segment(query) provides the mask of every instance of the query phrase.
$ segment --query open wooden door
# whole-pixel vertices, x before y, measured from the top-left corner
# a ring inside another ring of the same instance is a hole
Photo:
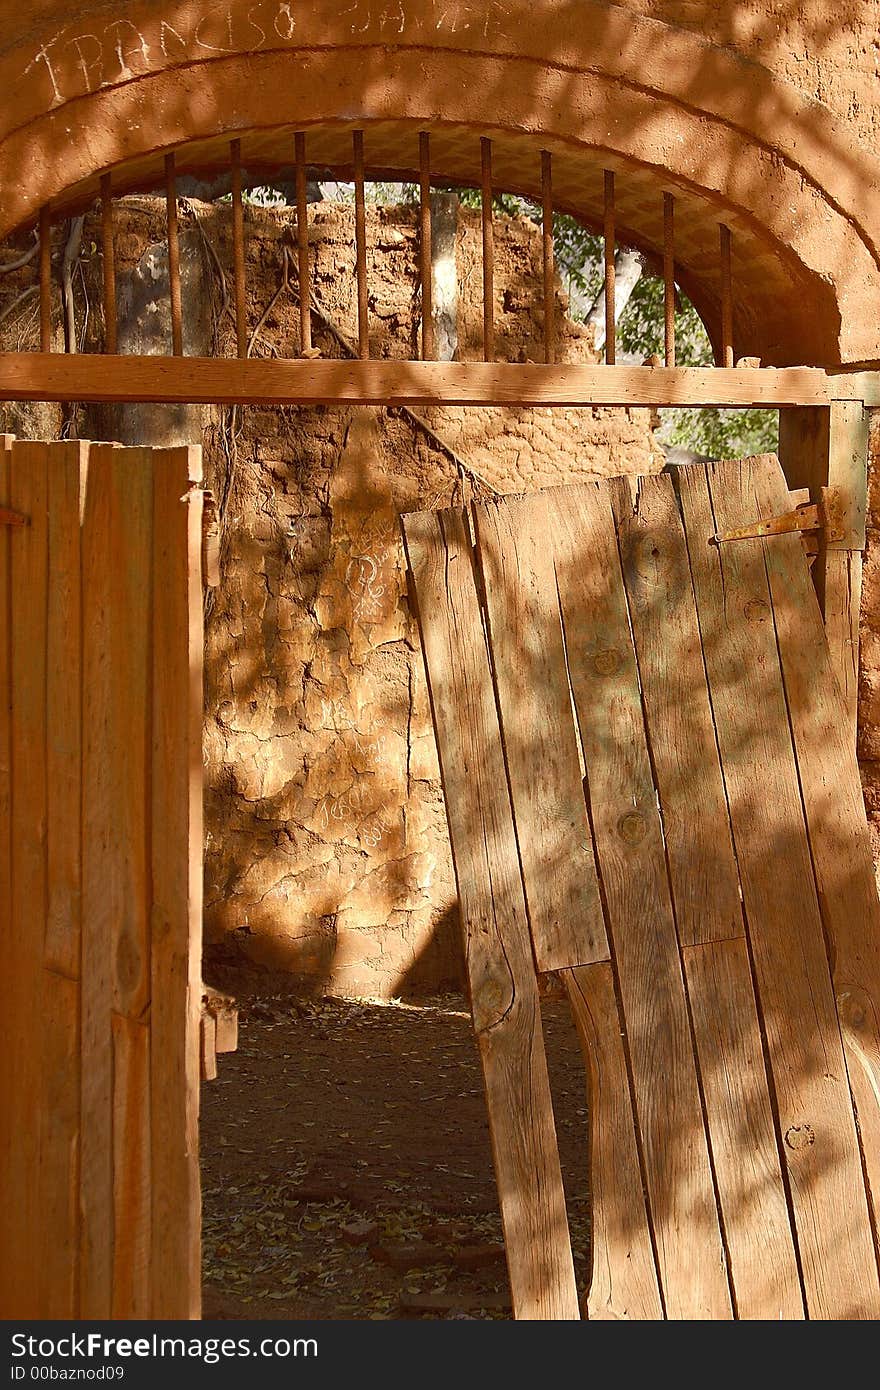
[[[200,449],[151,450],[82,443],[25,443],[5,439],[0,462],[0,691],[0,956],[4,1000],[0,1013],[0,1316],[7,1318],[194,1318],[200,1314],[200,1217],[198,1134],[202,823],[202,502]]]
[[[589,1318],[688,1319],[877,1319],[880,1315],[876,1233],[880,1184],[880,913],[853,742],[800,537],[794,534],[757,535],[752,524],[787,513],[793,504],[775,457],[675,469],[673,476],[612,480],[403,520],[414,596],[417,602],[459,891],[474,1022],[482,1058],[515,1315],[528,1318],[578,1318],[579,1313],[540,1023],[535,971],[560,971],[582,1039],[589,1073],[593,1275],[585,1305]],[[752,538],[722,539],[744,527]]]

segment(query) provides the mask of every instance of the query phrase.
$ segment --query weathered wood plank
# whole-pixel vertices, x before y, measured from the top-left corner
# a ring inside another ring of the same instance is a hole
[[[862,379],[830,378],[820,369],[804,367],[774,368],[610,367],[575,364],[461,363],[276,359],[271,361],[226,359],[119,356],[110,373],[100,356],[41,353],[0,353],[0,400],[157,401],[232,404],[404,404],[414,406],[431,404],[566,405],[756,406],[781,407],[828,405],[835,395],[861,397],[865,389]]]
[[[855,752],[857,730],[860,644],[859,629],[863,564],[861,551],[828,549],[818,559],[825,566],[822,578],[824,623],[834,676],[843,697],[848,744]]]
[[[114,550],[113,457],[117,452],[110,445],[90,447],[82,526],[82,655],[83,783],[81,1014],[81,1234],[80,1317],[98,1319],[111,1317],[113,1258],[113,1060],[111,1018],[114,996],[113,944],[117,913],[126,910],[119,887],[116,793],[125,773],[125,735],[118,722],[114,673]]]
[[[622,566],[642,688],[652,760],[660,801],[679,938],[682,945],[745,935],[739,885],[686,548],[672,482],[666,475],[638,479],[633,492],[628,479],[617,480],[610,488],[619,539]]]
[[[47,453],[48,484],[47,721],[46,745],[48,798],[47,807],[47,912],[44,930],[42,993],[40,1003],[43,1086],[40,1102],[41,1142],[40,1175],[40,1308],[46,1317],[71,1318],[77,1316],[79,1273],[79,1209],[80,1057],[79,1033],[82,872],[81,850],[82,838],[82,662],[80,508],[87,467],[88,446],[80,443],[55,443]]]
[[[835,685],[836,662],[825,641],[818,606],[801,556],[792,537],[778,537],[764,549],[773,603],[778,645],[822,916],[830,949],[833,978],[852,1092],[856,1103],[865,1168],[873,1201],[876,1230],[880,1213],[880,911],[857,761]],[[751,474],[760,511],[777,507],[781,480],[772,460],[754,460]]]
[[[12,651],[12,579],[11,568],[12,528],[0,525],[0,902],[6,904],[6,910],[0,913],[0,954],[12,979],[16,952],[12,902],[12,701],[11,667]],[[10,1064],[15,1044],[15,1010],[11,1000],[0,1012],[0,1055],[8,1060],[0,1070],[0,1191],[13,1192],[15,1130],[14,1069]],[[0,439],[0,505],[11,506],[10,477],[12,437],[4,434]],[[17,1217],[11,1201],[0,1205],[0,1248],[9,1249]],[[10,1297],[12,1282],[11,1261],[0,1261],[0,1316],[11,1317]]]
[[[538,969],[544,972],[608,959],[609,955],[568,684],[546,502],[540,495],[525,499],[476,507],[477,553],[482,569],[506,766],[510,784],[531,935]],[[540,790],[534,782],[540,768]]]
[[[151,1250],[150,1077],[150,1032],[148,1023],[115,1014],[112,1018],[112,1036],[114,1079],[113,1116],[113,1228],[112,1317],[125,1320],[151,1317]],[[169,1073],[166,1084],[171,1088],[179,1085],[179,1078]]]
[[[493,688],[478,601],[470,544],[461,513],[415,514],[402,519],[413,594],[417,603],[457,881],[474,1020],[486,1088],[490,1127],[515,1315],[522,1319],[577,1319],[579,1314],[525,906]]]
[[[151,1315],[155,1318],[198,1318],[201,1305],[201,1226],[198,1139],[200,1010],[201,1006],[203,632],[202,624],[201,549],[202,493],[189,487],[201,481],[201,451],[195,448],[153,452],[153,572],[162,579],[155,585],[153,606],[151,783],[152,787],[152,991],[150,1072],[152,1230]]]
[[[610,962],[563,971],[562,976],[582,1045],[588,1075],[589,1163],[591,1194],[592,1274],[587,1299],[587,1315],[590,1320],[660,1320],[664,1316],[648,1219],[618,1007]]]
[[[710,543],[711,535],[754,520],[755,498],[748,465],[739,462],[678,471],[677,476],[737,854],[760,1006],[770,1061],[809,1314],[813,1318],[854,1319],[878,1317],[880,1300],[868,1212],[839,1031],[824,944],[779,664],[762,541],[742,541],[720,547]]]
[[[585,759],[595,845],[627,1029],[648,1194],[667,1317],[728,1319],[732,1313],[657,802],[645,733],[635,654],[632,645],[609,492],[592,483],[550,494],[551,535],[555,537],[555,561],[569,669]]]
[[[4,1199],[0,1204],[0,1245],[18,1258],[0,1260],[0,1301],[6,1318],[32,1317],[40,1299],[39,1247],[34,1234],[39,1228],[40,1117],[42,1089],[42,1049],[33,1036],[35,1014],[42,995],[42,967],[47,898],[47,811],[46,722],[48,571],[48,477],[46,445],[17,442],[13,447],[9,476],[9,505],[31,519],[7,541],[11,552],[11,707],[12,711],[11,790],[11,896],[4,942],[4,969],[10,983],[2,1011],[5,1027],[2,1075],[2,1171]]]
[[[717,1183],[720,1197],[737,1317],[743,1320],[804,1319],[804,1306],[765,1064],[746,941],[733,939],[687,947],[683,954]]]
[[[80,1082],[79,982],[44,968],[42,972],[40,999],[32,1018],[40,1020],[41,1088],[38,1105],[41,1131],[40,1148],[38,1224],[34,1233],[34,1253],[38,1263],[37,1301],[28,1311],[29,1315],[55,1319],[70,1319],[78,1317],[79,1271],[79,1196]]]

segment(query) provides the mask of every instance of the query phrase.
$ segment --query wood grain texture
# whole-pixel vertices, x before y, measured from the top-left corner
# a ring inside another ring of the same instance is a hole
[[[201,1004],[203,651],[201,557],[202,492],[189,486],[201,482],[201,451],[193,447],[154,453],[153,572],[163,577],[154,592],[151,673],[152,707],[151,747],[152,841],[152,994],[150,1072],[152,1204],[151,1305],[153,1318],[198,1318],[201,1306],[201,1221],[198,1146],[200,1010]]]
[[[666,848],[679,936],[682,945],[744,935],[740,890],[685,541],[672,482],[668,475],[640,478],[632,490],[628,480],[620,479],[610,486],[655,777],[661,805]]]
[[[41,1056],[41,1088],[38,1106],[40,1126],[40,1162],[38,1180],[38,1224],[22,1258],[30,1251],[37,1262],[37,1301],[28,1313],[44,1318],[67,1319],[78,1318],[79,1296],[79,1205],[80,1079],[79,982],[45,968],[42,973],[39,1015],[42,1022],[38,1044]]]
[[[48,462],[46,445],[20,442],[13,447],[9,478],[10,506],[31,519],[8,540],[11,556],[11,707],[14,732],[11,753],[11,890],[4,970],[14,984],[4,1001],[3,1120],[1,1168],[5,1192],[14,1195],[0,1203],[0,1233],[4,1250],[14,1252],[16,1258],[0,1260],[0,1303],[6,1318],[33,1317],[40,1295],[38,1259],[40,1141],[43,1049],[33,1036],[35,1003],[42,998],[43,951],[47,901],[47,808],[46,721],[48,574]]]
[[[880,911],[858,766],[835,681],[836,663],[823,634],[821,618],[803,558],[791,537],[780,537],[765,545],[765,561],[773,601],[778,646],[822,917],[830,950],[834,985],[852,1092],[856,1103],[864,1161],[873,1201],[875,1231],[880,1217]],[[759,509],[775,508],[779,500],[780,476],[772,460],[754,460],[751,471]]]
[[[769,1054],[809,1315],[821,1319],[874,1319],[880,1311],[876,1270],[864,1185],[816,893],[780,671],[762,541],[744,541],[721,547],[710,544],[710,536],[754,519],[755,497],[748,464],[732,463],[678,471],[677,476],[739,866],[760,1007]]]
[[[522,1319],[578,1319],[579,1313],[523,892],[494,695],[478,601],[470,542],[460,512],[406,516],[403,526],[413,594],[417,601],[458,889],[472,1007],[486,1089],[490,1127],[515,1317]]]
[[[650,1210],[667,1313],[671,1319],[730,1318],[732,1313],[657,802],[647,747],[635,655],[633,651],[610,497],[596,484],[551,493],[549,502],[557,577],[571,682],[585,759],[595,845],[626,1023]]]
[[[12,907],[12,695],[11,672],[12,644],[12,588],[11,555],[13,528],[0,526],[0,902],[7,905],[0,915],[0,954],[11,972],[16,955],[14,922]],[[0,1191],[12,1191],[15,1171],[14,1124],[14,1097],[15,1073],[10,1064],[0,1068]],[[4,434],[0,439],[0,505],[11,506],[11,481],[10,474],[12,437]],[[0,1010],[0,1056],[12,1060],[15,1044],[15,1009],[11,1005]],[[10,1202],[0,1204],[0,1248],[10,1250],[16,1216]],[[11,1261],[0,1261],[0,1316],[9,1317],[12,1276]]]
[[[645,1198],[619,1012],[610,962],[563,971],[562,976],[581,1042],[588,1078],[589,1132],[589,1163],[591,1195],[592,1270],[586,1303],[589,1320],[660,1320],[664,1316]]]
[[[861,380],[849,385],[846,378],[830,378],[821,369],[804,367],[747,369],[621,366],[613,368],[575,364],[462,363],[277,359],[273,361],[121,355],[110,373],[100,356],[41,353],[0,353],[0,400],[156,401],[231,404],[332,404],[338,401],[369,405],[615,405],[620,407],[689,405],[790,407],[829,404],[836,394],[865,392]]]
[[[111,1317],[113,1257],[113,1061],[111,1020],[114,998],[113,948],[121,886],[117,860],[115,789],[124,776],[125,734],[117,718],[113,667],[114,639],[124,629],[114,618],[113,551],[114,500],[113,495],[114,449],[107,445],[91,447],[83,512],[82,555],[83,784],[81,1058],[81,1317],[101,1319]]]
[[[687,981],[737,1315],[740,1320],[803,1320],[804,1306],[765,1063],[746,941],[733,939],[688,947],[683,953]]]
[[[603,917],[569,690],[546,502],[540,495],[516,501],[484,504],[474,509],[503,740],[533,946],[538,970],[547,971],[609,959],[609,950]]]
[[[112,1317],[126,1320],[152,1317],[151,1258],[151,1208],[150,1095],[150,1031],[147,1023],[116,1014],[111,1018],[114,1078],[113,1115],[113,1226]],[[174,1087],[174,1079],[169,1075],[167,1085]]]

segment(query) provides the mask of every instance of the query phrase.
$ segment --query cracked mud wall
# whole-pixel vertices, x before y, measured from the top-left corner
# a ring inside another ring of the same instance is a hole
[[[205,933],[208,949],[231,963],[245,958],[294,972],[317,990],[374,996],[429,992],[462,980],[453,876],[418,634],[409,608],[398,517],[402,511],[463,504],[492,492],[523,492],[597,474],[652,471],[662,465],[648,410],[487,410],[251,409],[189,412],[184,418],[142,408],[109,416],[80,411],[67,417],[82,433],[163,443],[202,438],[207,479],[224,508],[220,587],[206,600]],[[371,353],[405,358],[415,352],[419,318],[416,214],[411,208],[368,208]],[[296,227],[291,210],[246,207],[249,330],[252,356],[295,355],[299,349],[295,270],[289,291],[282,286]],[[229,205],[181,204],[181,239],[190,285],[184,312],[201,350],[234,356]],[[343,357],[356,336],[352,208],[320,203],[309,211],[314,293],[313,340],[323,356]],[[541,232],[532,224],[499,216],[496,231],[496,315],[498,357],[541,360]],[[121,281],[133,278],[134,327],[144,350],[160,350],[169,330],[161,303],[153,311],[136,290],[148,279],[163,284],[164,222],[159,202],[130,198],[117,204],[117,262]],[[480,356],[481,282],[478,214],[461,213],[457,237],[459,358]],[[84,233],[85,261],[76,309],[90,350],[102,346],[100,229],[92,216]],[[573,360],[595,361],[588,331],[562,318],[559,354]],[[6,426],[26,433],[27,418],[11,412]],[[58,413],[29,432],[57,433]]]

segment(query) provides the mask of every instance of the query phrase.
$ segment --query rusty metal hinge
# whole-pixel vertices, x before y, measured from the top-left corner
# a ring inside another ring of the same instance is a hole
[[[717,543],[795,533],[824,532],[824,538],[828,543],[841,539],[844,533],[842,500],[838,488],[822,487],[820,493],[820,502],[816,504],[806,503],[798,506],[792,510],[770,518],[761,519],[724,533],[716,533],[713,540]]]
[[[29,517],[4,506],[0,506],[0,524],[18,527],[23,527],[29,525],[30,521]]]

